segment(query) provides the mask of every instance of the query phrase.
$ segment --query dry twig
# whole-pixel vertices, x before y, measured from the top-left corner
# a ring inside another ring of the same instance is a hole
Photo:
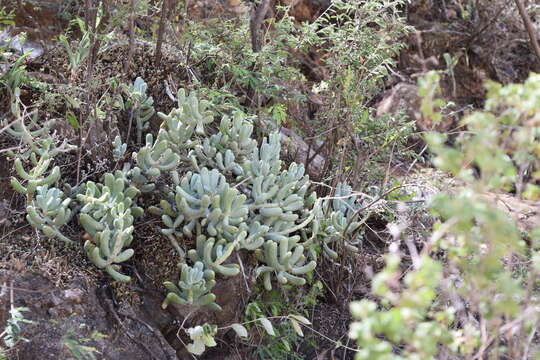
[[[527,13],[523,0],[515,0],[519,12],[528,33],[530,39],[531,45],[535,54],[538,59],[540,66],[540,47],[535,30]]]
[[[127,74],[129,70],[130,63],[133,56],[134,44],[135,30],[134,32],[135,10],[137,4],[137,0],[131,0],[130,5],[129,28],[129,37],[128,54],[126,60],[125,58],[124,67],[124,73]]]
[[[251,38],[252,48],[253,52],[259,52],[262,47],[262,40],[260,34],[260,29],[267,13],[269,9],[270,4],[270,0],[263,0],[262,2],[256,9],[253,13],[250,20],[250,24]]]
[[[158,67],[160,65],[162,54],[162,46],[165,27],[165,20],[167,19],[167,15],[169,6],[169,0],[163,0],[162,3],[159,26],[158,31],[156,44],[155,59],[155,63]]]

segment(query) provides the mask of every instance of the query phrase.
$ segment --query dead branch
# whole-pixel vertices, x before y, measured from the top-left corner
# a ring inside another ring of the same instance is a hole
[[[77,147],[78,145],[77,164],[77,184],[79,184],[80,178],[82,155],[84,145],[83,142],[83,121],[90,117],[90,109],[92,97],[92,89],[91,84],[93,76],[93,70],[97,54],[98,42],[96,38],[96,29],[97,13],[100,1],[94,6],[94,0],[86,0],[86,25],[90,35],[90,53],[87,59],[87,65],[86,82],[88,86],[86,90],[86,97],[84,107],[81,114],[78,132]],[[88,131],[86,138],[88,137],[89,133]]]
[[[540,47],[535,30],[527,13],[523,0],[515,0],[519,12],[525,26],[527,30],[533,50],[538,60],[540,66]]]
[[[270,0],[263,0],[259,6],[255,10],[252,14],[250,21],[250,27],[252,47],[253,52],[259,52],[262,47],[262,40],[260,34],[260,30],[265,17],[269,9],[270,4]]]
[[[135,11],[136,6],[137,4],[136,0],[131,0],[130,5],[129,28],[129,37],[128,54],[124,64],[124,73],[127,74],[129,70],[130,63],[133,56],[134,46],[134,39],[135,35],[134,31]]]
[[[158,67],[161,61],[162,53],[162,45],[165,27],[165,21],[167,18],[167,14],[169,6],[169,0],[163,0],[162,5],[159,25],[156,44],[155,58],[155,62]]]

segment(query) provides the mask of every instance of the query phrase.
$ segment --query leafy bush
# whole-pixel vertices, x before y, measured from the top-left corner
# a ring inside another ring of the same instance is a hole
[[[187,20],[183,34],[183,41],[191,44],[192,62],[197,64],[204,77],[197,80],[203,80],[207,87],[214,89],[222,89],[241,95],[244,103],[256,104],[256,99],[250,98],[255,92],[278,101],[291,99],[296,96],[284,86],[287,82],[305,79],[298,69],[298,61],[290,57],[290,51],[298,40],[294,24],[290,16],[283,16],[280,20],[272,19],[273,31],[267,33],[267,38],[260,52],[253,52],[250,42],[246,40],[246,34],[249,34],[249,19],[245,17],[233,20],[209,19],[203,22]]]
[[[533,74],[525,83],[502,86],[494,83],[488,84],[488,94],[485,109],[466,116],[462,121],[468,128],[452,146],[446,144],[444,135],[430,133],[426,139],[435,155],[433,162],[439,168],[449,172],[462,181],[463,185],[451,193],[444,192],[434,198],[431,204],[431,210],[438,220],[431,237],[420,249],[411,250],[413,270],[404,275],[402,257],[396,243],[387,257],[386,268],[373,278],[372,291],[380,301],[367,300],[351,303],[351,311],[357,321],[351,325],[350,335],[359,345],[357,359],[432,359],[443,355],[467,358],[527,358],[540,354],[534,341],[539,315],[537,283],[540,257],[540,229],[538,225],[527,233],[521,233],[515,220],[487,199],[487,193],[503,190],[515,190],[517,196],[536,197],[539,173],[535,171],[526,175],[520,169],[535,169],[540,154],[537,150],[540,106],[540,75]],[[435,113],[439,103],[431,100],[424,104],[425,113]],[[432,73],[428,77],[436,80],[436,74]],[[431,80],[421,84],[434,84]],[[403,284],[398,280],[404,276]]]

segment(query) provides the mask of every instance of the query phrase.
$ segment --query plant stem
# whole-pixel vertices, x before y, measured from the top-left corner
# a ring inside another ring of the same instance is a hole
[[[540,47],[535,30],[527,13],[523,0],[515,0],[518,10],[523,21],[529,36],[532,48],[538,60],[540,66]]]
[[[156,45],[155,58],[155,62],[156,66],[159,66],[161,62],[162,52],[162,45],[165,26],[165,21],[167,17],[168,8],[168,4],[169,0],[162,0],[162,6],[161,10],[159,26],[158,31]]]

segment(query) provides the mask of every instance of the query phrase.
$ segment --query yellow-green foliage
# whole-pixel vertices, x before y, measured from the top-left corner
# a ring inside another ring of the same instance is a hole
[[[434,359],[443,354],[468,358],[529,358],[539,354],[537,346],[531,343],[540,317],[537,284],[540,267],[540,225],[527,234],[520,233],[514,219],[486,198],[486,191],[515,190],[517,196],[537,198],[538,194],[538,136],[540,132],[540,75],[533,74],[525,83],[507,85],[489,84],[485,110],[472,113],[461,121],[468,127],[452,147],[446,144],[442,134],[428,134],[427,141],[434,154],[433,164],[463,181],[463,186],[450,193],[444,192],[434,198],[430,209],[438,219],[431,237],[417,253],[411,253],[413,269],[405,275],[402,286],[394,281],[403,275],[400,266],[402,257],[396,247],[388,257],[386,268],[373,279],[372,292],[380,298],[380,304],[370,299],[352,303],[351,310],[356,322],[351,325],[350,336],[357,341],[359,348],[357,359]],[[423,106],[433,109],[435,104],[429,99]],[[535,170],[527,175],[520,170],[526,168]],[[444,261],[434,254],[444,251]]]

